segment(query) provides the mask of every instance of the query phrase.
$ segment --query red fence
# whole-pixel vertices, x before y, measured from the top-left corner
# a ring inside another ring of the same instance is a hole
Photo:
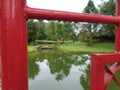
[[[26,6],[26,1],[24,0],[0,0],[0,58],[1,62],[2,78],[2,90],[28,90],[28,72],[27,53],[27,36],[26,23],[27,19],[41,19],[66,21],[83,22],[103,23],[110,24],[115,24],[116,26],[116,36],[115,47],[116,49],[114,53],[100,54],[93,54],[92,57],[91,74],[91,78],[90,89],[93,90],[107,90],[110,82],[113,79],[117,84],[120,88],[120,83],[116,77],[115,78],[115,74],[120,68],[119,63],[115,63],[116,62],[120,62],[120,13],[120,0],[116,0],[116,16],[110,16],[94,14],[89,14],[77,13],[60,11],[48,10],[31,8]],[[108,63],[114,63],[109,69],[106,65],[106,64],[110,64]]]

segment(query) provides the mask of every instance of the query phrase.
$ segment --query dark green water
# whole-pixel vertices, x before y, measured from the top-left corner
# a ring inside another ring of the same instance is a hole
[[[77,53],[68,53],[60,52],[51,51],[53,52],[46,51],[44,52],[37,52],[29,53],[29,68],[28,66],[29,72],[29,90],[91,90],[89,89],[90,87],[90,56],[89,54]],[[114,87],[116,87],[114,84],[112,84],[109,90],[113,90],[113,87],[114,89],[115,90],[119,90],[119,89]]]

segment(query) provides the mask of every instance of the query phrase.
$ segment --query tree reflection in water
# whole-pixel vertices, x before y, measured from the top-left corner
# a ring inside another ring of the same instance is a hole
[[[28,73],[30,79],[34,79],[37,74],[38,76],[40,69],[39,71],[39,66],[35,61],[31,60],[29,60],[28,64],[29,62],[29,68],[28,66],[29,70]]]
[[[64,79],[69,76],[70,72],[71,69],[73,65],[76,66],[80,67],[79,68],[79,71],[82,72],[80,76],[80,85],[83,85],[81,86],[85,89],[83,90],[88,90],[89,86],[89,75],[90,77],[89,73],[90,63],[89,64],[90,56],[87,54],[79,54],[81,53],[77,54],[72,53],[56,52],[37,52],[33,53],[29,53],[29,77],[30,79],[34,79],[36,75],[37,76],[40,72],[39,66],[40,67],[36,62],[44,62],[44,60],[47,60],[47,63],[46,63],[49,67],[50,71],[52,75],[55,75],[56,80],[59,81],[63,80]]]
[[[79,69],[84,72],[82,74],[80,77],[80,84],[83,86],[84,90],[90,90],[90,64],[88,60],[88,59],[91,60],[89,58],[85,56],[81,56],[82,60],[83,61],[84,61],[83,65],[85,68],[83,70]]]

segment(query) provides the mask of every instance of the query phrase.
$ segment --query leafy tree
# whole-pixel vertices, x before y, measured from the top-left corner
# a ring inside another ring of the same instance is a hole
[[[30,43],[36,40],[37,30],[38,30],[37,23],[33,21],[35,20],[28,20],[28,42]]]
[[[110,0],[106,2],[104,0],[100,6],[99,4],[99,12],[100,14],[109,15],[113,15],[111,16],[115,15],[115,0]],[[100,35],[107,36],[114,36],[115,34],[115,26],[114,25],[102,24],[100,30],[99,31]]]
[[[73,39],[75,40],[76,35],[73,28],[71,23],[65,22],[52,21],[46,22],[42,21],[40,22],[32,20],[29,20],[28,23],[28,42],[30,43],[35,41],[36,40],[40,40],[44,39],[45,41],[45,39],[50,40],[61,40],[62,42],[63,43],[65,42],[63,41],[69,40],[73,40]]]
[[[82,38],[83,39],[86,41],[87,41],[87,45],[90,46],[92,46],[93,42],[94,33],[97,29],[97,24],[89,23],[83,23],[82,26],[82,30],[80,32],[81,34],[80,35]],[[98,13],[98,11],[94,4],[95,3],[91,0],[89,0],[87,5],[84,9],[84,12],[87,13]],[[83,34],[85,35],[82,35]]]
[[[74,31],[71,24],[67,22],[62,22],[54,21],[50,21],[52,22],[48,22],[46,32],[45,32],[47,36],[47,39],[52,40],[62,40],[62,42],[63,44],[65,40],[70,40],[73,36],[75,32]]]
[[[28,20],[28,42],[30,43],[35,41],[36,40],[46,39],[45,30],[46,29],[45,24],[43,21],[40,22],[32,20]]]
[[[53,21],[51,21],[47,23],[45,34],[46,34],[48,40],[56,40],[56,23]]]
[[[38,22],[36,23],[38,28],[37,35],[36,37],[38,37],[35,39],[39,40],[46,39],[46,33],[45,35],[46,26],[44,22],[42,21],[40,22]]]
[[[87,13],[98,13],[98,11],[94,4],[95,3],[91,0],[89,0],[87,5],[84,9],[84,12]]]
[[[71,37],[75,37],[73,36],[75,32],[74,31],[72,26],[69,22],[65,22],[64,25],[64,30],[62,35],[62,39],[63,43],[62,41],[63,44],[65,40],[69,40],[73,38]]]
[[[59,40],[63,41],[61,42],[64,43],[65,37],[65,29],[64,22],[58,22],[57,24],[57,28],[56,32],[58,40]]]
[[[100,14],[109,15],[115,15],[115,6],[116,6],[115,2],[116,4],[115,0],[110,0],[106,2],[105,1],[101,2],[103,3],[99,5],[100,11],[99,9],[100,13]]]

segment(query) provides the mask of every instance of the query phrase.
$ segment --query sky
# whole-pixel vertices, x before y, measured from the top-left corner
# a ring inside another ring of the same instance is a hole
[[[34,8],[46,9],[57,10],[65,11],[78,12],[82,12],[84,8],[87,4],[88,0],[27,0],[27,5]],[[101,0],[93,0],[96,7],[97,6],[99,6],[97,5],[101,3]],[[107,0],[106,0],[104,1],[109,1]]]

